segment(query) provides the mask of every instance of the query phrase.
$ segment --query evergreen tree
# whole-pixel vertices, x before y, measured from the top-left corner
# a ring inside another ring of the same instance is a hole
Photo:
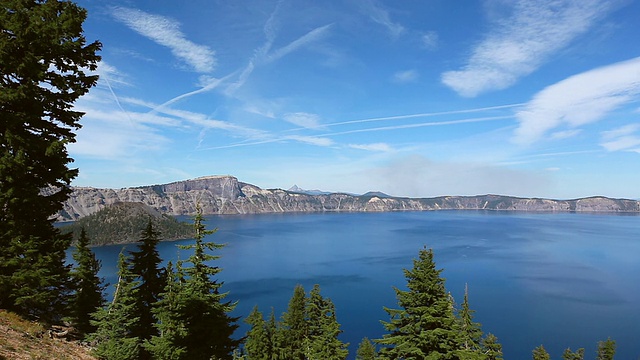
[[[161,334],[152,338],[147,347],[154,354],[170,353],[170,357],[166,356],[162,358],[198,360],[221,359],[232,359],[234,351],[241,342],[231,337],[238,326],[235,322],[239,319],[228,316],[237,304],[223,301],[229,293],[220,293],[221,283],[212,278],[222,270],[218,267],[211,266],[206,263],[219,258],[206,252],[222,248],[224,246],[211,242],[204,242],[204,237],[214,232],[205,229],[201,208],[197,205],[197,212],[194,220],[195,240],[193,245],[178,246],[182,249],[194,251],[187,260],[178,262],[176,275],[172,275],[165,288],[175,292],[169,296],[166,291],[157,311]]]
[[[598,343],[598,347],[596,360],[613,360],[616,350],[616,342],[610,338],[605,341],[601,341]]]
[[[165,276],[160,266],[162,260],[159,255],[157,248],[160,238],[160,233],[155,230],[151,219],[149,219],[147,226],[142,232],[138,250],[131,252],[131,271],[139,280],[139,285],[136,290],[136,313],[140,318],[139,322],[134,330],[134,335],[138,337],[142,340],[150,340],[153,335],[157,335],[156,321],[153,311],[153,306],[159,299],[161,294],[164,290],[166,283]],[[142,358],[148,358],[147,354],[143,352]]]
[[[101,266],[100,261],[96,259],[95,255],[88,246],[89,241],[83,228],[80,235],[76,248],[72,255],[75,262],[76,266],[71,273],[75,291],[70,302],[71,321],[77,331],[79,336],[83,337],[87,334],[94,332],[97,328],[90,323],[91,315],[103,307],[105,299],[103,293],[105,287],[98,275]]]
[[[286,343],[282,326],[277,322],[274,309],[272,308],[268,321],[266,323],[266,330],[271,343],[271,354],[270,360],[282,360],[287,359],[287,357],[283,350]]]
[[[139,359],[142,346],[142,341],[132,333],[140,319],[135,315],[136,301],[135,291],[138,284],[130,270],[128,260],[121,251],[118,261],[118,281],[111,304],[106,308],[98,310],[94,316],[95,320],[91,323],[97,327],[97,331],[89,336],[89,340],[96,344],[94,351],[96,356],[101,359],[114,360],[130,360]]]
[[[343,343],[338,339],[338,335],[342,332],[336,318],[335,307],[331,300],[323,298],[320,293],[320,287],[317,283],[310,292],[305,307],[307,323],[307,332],[303,349],[307,359],[341,360],[346,358],[348,354],[348,344]]]
[[[466,359],[486,359],[485,353],[481,348],[480,344],[482,340],[482,336],[481,325],[473,321],[473,315],[474,311],[470,309],[468,301],[468,287],[466,284],[463,302],[461,308],[458,312],[457,325],[459,340],[458,339],[459,349],[457,352],[459,358]]]
[[[532,351],[532,359],[535,360],[550,360],[550,356],[546,350],[545,349],[543,345],[541,345],[537,347]]]
[[[395,288],[399,309],[384,308],[391,318],[389,322],[383,322],[385,329],[389,332],[375,342],[388,347],[383,347],[379,353],[380,357],[386,359],[425,359],[456,358],[454,353],[458,347],[458,335],[455,329],[456,325],[456,319],[453,313],[453,307],[445,288],[444,280],[440,275],[443,270],[437,270],[434,263],[432,250],[422,249],[419,254],[419,258],[413,260],[413,270],[404,270],[407,281],[407,291]]]
[[[484,352],[487,356],[486,360],[503,360],[502,345],[498,342],[498,338],[493,334],[489,333],[483,338],[482,343],[482,348]]]
[[[361,342],[357,350],[356,356],[356,360],[373,360],[377,359],[377,354],[375,346],[366,336]]]
[[[272,352],[271,341],[267,327],[263,315],[259,310],[257,306],[255,306],[252,311],[244,321],[251,326],[250,330],[247,333],[244,348],[247,360],[270,360],[272,357]]]
[[[577,350],[574,352],[569,348],[567,348],[563,353],[563,360],[584,360],[584,355],[585,349],[581,348]]]
[[[185,350],[181,343],[182,339],[186,336],[186,328],[187,324],[182,320],[182,313],[186,310],[181,307],[179,299],[182,292],[183,279],[181,279],[181,271],[174,271],[172,262],[169,261],[166,268],[166,281],[164,290],[160,295],[160,300],[154,304],[153,312],[158,321],[155,325],[158,330],[157,335],[153,335],[144,345],[145,349],[151,354],[154,359],[171,360],[177,360],[184,359]]]
[[[67,166],[73,160],[68,156],[66,145],[75,141],[73,130],[78,129],[82,113],[72,110],[73,103],[96,83],[98,76],[86,75],[86,69],[95,70],[100,57],[95,54],[102,46],[97,42],[86,45],[82,25],[86,17],[86,11],[70,1],[4,0],[0,12],[0,164],[0,270],[0,307],[27,317],[48,321],[59,321],[68,308],[70,289],[69,277],[70,265],[65,264],[66,252],[70,244],[70,236],[61,236],[51,217],[59,211],[70,193],[69,184],[78,171]]]
[[[305,359],[304,347],[307,336],[306,308],[306,295],[304,289],[301,285],[297,285],[294,289],[293,295],[289,302],[287,312],[283,313],[282,320],[283,344],[282,344],[280,357],[284,359],[303,360]]]

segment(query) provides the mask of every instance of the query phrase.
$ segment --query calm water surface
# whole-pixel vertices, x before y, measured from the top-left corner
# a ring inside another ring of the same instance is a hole
[[[230,292],[229,299],[240,301],[235,315],[245,317],[256,304],[267,315],[274,308],[278,317],[285,310],[295,284],[302,284],[307,291],[316,283],[320,284],[323,295],[333,300],[343,331],[342,340],[350,343],[350,358],[354,358],[357,346],[363,337],[378,338],[384,333],[380,320],[390,319],[381,307],[397,307],[393,285],[404,289],[406,282],[401,269],[412,267],[412,260],[424,246],[434,249],[436,264],[443,269],[448,289],[458,301],[462,300],[465,283],[469,286],[471,308],[476,309],[475,320],[482,323],[484,332],[493,332],[503,344],[505,360],[530,359],[533,347],[544,344],[553,358],[560,359],[563,349],[585,347],[588,359],[594,359],[597,341],[610,337],[618,343],[617,359],[634,360],[640,357],[640,215],[544,214],[500,212],[440,211],[434,212],[313,214],[232,216],[207,216],[207,227],[220,229],[207,240],[228,244],[219,254],[223,257],[215,263],[223,268],[219,279],[225,282],[223,289]],[[117,255],[122,245],[93,248],[103,264],[102,274],[111,285],[116,282],[115,274]],[[174,246],[192,241],[163,242],[158,249],[164,260],[186,259],[188,255]],[[243,325],[237,335],[243,335],[247,328]]]

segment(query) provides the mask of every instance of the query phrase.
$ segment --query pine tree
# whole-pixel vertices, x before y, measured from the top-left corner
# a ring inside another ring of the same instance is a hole
[[[223,359],[232,359],[234,351],[239,345],[241,341],[231,338],[238,325],[234,323],[239,319],[228,315],[237,304],[224,301],[228,294],[219,292],[222,284],[213,278],[222,269],[206,264],[220,257],[206,253],[224,247],[212,242],[204,242],[204,237],[215,232],[206,230],[201,209],[198,205],[194,220],[195,240],[193,245],[178,246],[184,250],[192,250],[192,254],[187,260],[178,262],[176,275],[171,274],[166,288],[174,292],[169,295],[165,290],[157,312],[161,334],[152,338],[147,347],[153,354],[171,353],[163,358],[196,360]]]
[[[244,348],[247,360],[270,360],[272,356],[271,340],[269,334],[263,315],[259,310],[257,305],[255,306],[250,314],[244,321],[251,326],[250,330],[247,333]]]
[[[601,341],[598,343],[598,347],[596,360],[613,360],[615,355],[616,349],[616,342],[610,338],[605,341]]]
[[[356,360],[377,360],[377,354],[375,346],[366,336],[361,342],[357,350],[356,356]]]
[[[293,295],[289,302],[288,308],[282,317],[282,327],[284,343],[281,348],[281,358],[297,360],[305,360],[304,350],[305,340],[307,338],[306,305],[306,295],[304,289],[301,285],[297,285],[294,289]]]
[[[158,330],[158,334],[154,336],[144,344],[145,349],[151,354],[154,359],[171,360],[176,360],[185,359],[185,350],[181,343],[187,332],[186,328],[187,324],[183,322],[182,315],[184,310],[179,300],[182,293],[183,280],[180,270],[174,271],[172,262],[169,261],[166,268],[166,281],[164,290],[160,295],[160,300],[154,304],[153,312],[158,321],[155,325]]]
[[[432,250],[422,249],[419,254],[419,258],[413,260],[413,270],[404,269],[408,290],[405,291],[395,288],[399,309],[384,308],[391,318],[389,322],[382,322],[385,328],[389,333],[375,341],[384,346],[379,352],[380,357],[386,359],[427,359],[456,358],[454,353],[458,347],[457,334],[455,330],[456,319],[453,313],[453,306],[445,287],[444,280],[440,275],[443,270],[437,270],[434,263]]]
[[[71,321],[77,331],[79,336],[83,337],[87,334],[94,332],[97,328],[90,323],[91,315],[103,307],[105,301],[103,292],[105,287],[98,275],[101,266],[100,261],[96,259],[95,255],[88,246],[89,242],[83,227],[80,235],[76,248],[72,255],[75,262],[76,266],[71,273],[75,291],[70,302]]]
[[[342,332],[338,323],[333,302],[329,299],[323,298],[320,293],[320,287],[317,283],[310,292],[307,300],[305,308],[307,324],[307,332],[303,346],[303,349],[307,359],[341,360],[346,358],[348,354],[348,344],[343,343],[338,339],[338,335]]]
[[[585,351],[584,347],[579,349],[574,352],[569,348],[567,348],[563,353],[563,360],[584,360],[584,355]]]
[[[532,351],[532,359],[535,360],[550,360],[550,356],[546,350],[545,349],[543,345],[541,345],[537,347]]]
[[[493,334],[489,333],[483,338],[482,343],[482,347],[483,351],[487,356],[487,360],[503,360],[502,345],[498,342],[498,338]]]
[[[143,340],[150,340],[152,336],[157,335],[156,319],[153,313],[153,306],[159,299],[161,294],[164,290],[166,283],[165,276],[160,265],[162,261],[157,250],[157,245],[160,240],[160,233],[155,230],[151,219],[149,219],[147,226],[142,232],[138,250],[131,252],[131,270],[134,275],[138,277],[139,285],[136,290],[136,313],[141,317],[133,334]],[[143,353],[141,358],[148,358],[147,354]]]
[[[86,69],[95,70],[100,57],[95,54],[102,47],[98,41],[87,45],[83,35],[82,24],[86,17],[86,11],[70,1],[4,0],[0,13],[0,119],[0,225],[0,307],[30,318],[37,318],[43,321],[59,321],[66,312],[70,293],[69,272],[71,267],[65,263],[71,237],[61,236],[51,217],[59,211],[70,193],[69,184],[78,171],[67,166],[73,161],[68,155],[66,145],[75,141],[73,130],[78,129],[82,113],[72,110],[73,103],[96,83],[98,76],[86,75]]]
[[[457,315],[458,345],[457,356],[462,359],[486,359],[486,354],[481,348],[480,344],[482,340],[482,335],[483,335],[480,324],[473,321],[473,314],[475,311],[470,309],[468,299],[468,287],[466,284],[463,302]]]
[[[134,275],[130,271],[128,260],[121,251],[118,261],[118,281],[111,304],[106,308],[101,309],[96,312],[92,324],[97,327],[97,331],[89,336],[89,341],[96,343],[94,351],[96,356],[101,359],[116,360],[128,360],[139,359],[142,346],[142,340],[132,334],[139,320],[135,314],[136,303],[135,290],[138,285]]]
[[[283,360],[288,358],[284,352],[286,341],[283,328],[276,320],[275,312],[273,308],[272,309],[268,320],[266,323],[266,330],[271,343],[271,352],[269,360]]]

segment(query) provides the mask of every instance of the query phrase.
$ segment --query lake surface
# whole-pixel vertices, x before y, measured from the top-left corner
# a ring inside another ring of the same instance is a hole
[[[303,214],[234,216],[208,216],[206,227],[220,229],[207,240],[228,245],[218,253],[223,257],[215,263],[224,269],[218,276],[224,283],[223,290],[230,291],[229,299],[239,301],[235,315],[245,317],[257,303],[266,317],[274,307],[277,317],[285,310],[295,285],[302,284],[308,292],[315,283],[320,284],[323,295],[333,300],[343,332],[341,339],[350,343],[350,358],[354,358],[357,346],[363,337],[380,338],[385,331],[379,321],[390,319],[381,307],[398,307],[393,287],[406,288],[402,268],[412,268],[412,261],[423,247],[433,248],[438,268],[443,268],[447,288],[459,303],[462,299],[465,283],[469,286],[470,304],[484,331],[493,333],[501,340],[506,360],[530,359],[532,349],[543,343],[553,358],[560,359],[563,349],[586,348],[586,359],[594,359],[598,341],[611,337],[618,345],[616,359],[631,360],[640,358],[640,215],[605,215],[562,213],[553,214],[465,211],[438,211],[433,212]],[[101,275],[114,285],[117,255],[122,245],[93,248],[103,265]],[[186,259],[188,254],[174,246],[191,242],[185,241],[160,243],[159,250],[164,260]],[[238,335],[243,335],[247,328],[243,323]]]

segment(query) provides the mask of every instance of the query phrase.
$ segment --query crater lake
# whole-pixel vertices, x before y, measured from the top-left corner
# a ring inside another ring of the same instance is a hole
[[[394,286],[405,290],[403,268],[412,268],[412,261],[423,247],[434,249],[436,263],[446,281],[446,286],[458,304],[462,301],[465,285],[468,284],[470,305],[484,332],[496,335],[503,346],[504,358],[508,360],[530,359],[532,350],[542,343],[554,359],[559,359],[566,347],[587,349],[585,359],[594,359],[598,341],[610,338],[617,342],[617,359],[638,359],[640,355],[640,216],[632,214],[535,213],[468,211],[434,211],[428,212],[288,214],[206,216],[206,228],[219,230],[205,240],[227,244],[216,254],[222,256],[212,264],[224,268],[217,279],[224,282],[222,289],[229,292],[227,299],[239,302],[233,315],[242,317],[236,336],[243,336],[248,328],[242,321],[256,304],[267,317],[273,307],[277,317],[284,312],[296,284],[302,284],[308,292],[315,283],[321,286],[323,296],[331,298],[336,306],[338,320],[342,326],[341,340],[351,343],[349,359],[354,359],[357,347],[363,337],[380,338],[385,332],[379,320],[390,320],[383,307],[397,308]],[[116,260],[122,244],[92,248],[102,263],[101,275],[110,285],[110,294],[116,281]],[[176,244],[189,244],[192,240],[159,243],[159,253],[164,260],[187,259],[188,253],[177,248]],[[135,245],[128,245],[127,250],[135,249]]]

